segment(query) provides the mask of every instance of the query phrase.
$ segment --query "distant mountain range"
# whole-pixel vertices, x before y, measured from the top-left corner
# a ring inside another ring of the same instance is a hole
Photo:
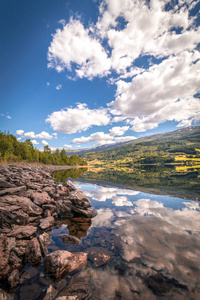
[[[184,139],[190,137],[190,138],[194,137],[196,141],[196,135],[200,137],[200,126],[192,126],[190,127],[184,128],[176,130],[175,131],[162,133],[148,136],[137,139],[133,139],[132,141],[125,142],[109,145],[105,145],[99,146],[92,148],[83,149],[79,150],[69,150],[68,149],[67,154],[71,155],[73,154],[77,154],[77,155],[86,153],[104,151],[122,146],[131,144],[135,144],[156,141],[154,142],[169,141],[178,139]]]

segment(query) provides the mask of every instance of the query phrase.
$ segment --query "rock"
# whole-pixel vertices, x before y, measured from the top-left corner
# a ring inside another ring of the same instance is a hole
[[[44,214],[44,218],[51,217],[52,215],[51,211],[49,210],[45,210]]]
[[[15,229],[14,229],[8,234],[6,235],[9,237],[16,237],[18,239],[30,238],[31,237],[35,234],[36,234],[37,230],[37,228],[33,226],[16,226]]]
[[[32,202],[29,198],[17,196],[5,196],[1,198],[1,203],[0,205],[3,206],[3,205],[9,207],[10,205],[11,209],[13,209],[13,205],[17,206],[20,208],[26,213],[31,216],[37,216],[42,214],[43,210]]]
[[[87,285],[81,284],[73,284],[68,286],[57,295],[56,300],[77,300],[90,299],[89,296],[89,289]]]
[[[48,254],[47,253],[47,251],[46,247],[51,241],[50,236],[46,233],[44,231],[44,233],[38,236],[38,240],[39,240],[43,256],[44,255]]]
[[[16,270],[13,270],[10,274],[8,278],[8,282],[11,288],[12,288],[19,284],[19,270],[15,269]]]
[[[55,203],[53,199],[46,193],[48,192],[33,192],[31,195],[31,200],[33,200],[33,201],[36,205],[41,206],[44,204],[53,204]]]
[[[0,235],[0,280],[4,279],[12,270],[11,266],[9,264],[9,254],[6,250],[8,244],[8,240],[4,235]]]
[[[82,241],[78,238],[67,234],[63,234],[59,236],[63,241],[64,243],[71,244],[80,244],[81,242]]]
[[[33,284],[26,286],[21,287],[20,290],[20,300],[36,300],[40,299],[40,298],[42,291],[40,285],[36,283],[33,283]]]
[[[55,212],[56,208],[56,206],[51,204],[43,204],[42,207],[43,210],[50,210],[52,213]]]
[[[97,214],[98,213],[94,210],[90,208],[84,209],[74,206],[72,206],[72,211],[73,211],[75,215],[82,216],[89,218],[92,218],[96,216]]]
[[[63,186],[68,188],[70,192],[71,191],[75,191],[76,189],[73,183],[69,180],[65,183],[64,184]]]
[[[70,272],[74,271],[78,271],[86,267],[87,261],[87,253],[79,252],[75,253],[71,253],[67,251],[62,250],[58,250],[54,252],[53,252],[45,257],[45,261],[44,261],[46,272],[50,275],[57,279]]]
[[[53,196],[55,192],[55,188],[53,187],[48,186],[46,187],[42,190],[48,193],[50,197],[54,197]]]
[[[15,185],[10,183],[7,181],[5,181],[1,179],[0,182],[0,189],[13,188],[17,187]]]
[[[45,297],[41,299],[44,300],[54,300],[57,294],[57,290],[51,285],[50,285],[47,290],[46,293]]]
[[[0,299],[3,300],[13,300],[14,299],[13,296],[7,293],[0,288]]]
[[[29,242],[27,248],[26,255],[26,259],[28,262],[35,263],[39,262],[41,260],[42,256],[40,248],[40,245],[37,238],[36,237],[34,238],[30,241]]]
[[[99,247],[93,247],[88,250],[89,251],[85,250],[88,252],[88,259],[92,262],[95,267],[99,267],[104,265],[111,261],[112,260],[112,256],[106,249]]]
[[[20,239],[22,240],[17,240],[16,242],[16,246],[14,250],[18,257],[20,257],[25,256],[26,252],[26,249],[28,245],[29,241],[30,240],[26,240]]]
[[[74,236],[80,239],[83,237],[87,236],[87,232],[91,225],[91,219],[83,217],[76,217],[78,218],[74,218],[67,220],[67,225],[69,232],[70,235],[73,236]]]
[[[13,268],[11,269],[16,269],[20,268],[20,267],[22,264],[22,259],[17,256],[14,251],[12,251],[9,256],[9,265]]]
[[[12,223],[13,224],[20,225],[25,225],[29,223],[29,215],[22,210],[19,206],[10,206],[12,207],[4,206],[5,207],[0,206],[0,212],[1,210],[0,219],[0,227],[3,228],[11,228]]]
[[[88,198],[81,190],[77,189],[78,190],[72,191],[70,192],[68,198],[75,206],[77,205],[83,208],[86,208],[91,207],[91,204]]]
[[[7,194],[11,195],[13,194],[17,194],[25,190],[26,190],[26,186],[20,186],[18,187],[13,187],[2,190],[0,190],[0,196],[6,195]]]
[[[55,221],[54,217],[50,216],[51,217],[47,217],[40,220],[40,224],[39,227],[43,230],[44,230],[52,226],[55,222]]]
[[[60,218],[72,218],[73,216],[73,214],[71,208],[72,206],[71,201],[62,200],[58,200],[57,202],[56,200],[56,205],[57,213]]]

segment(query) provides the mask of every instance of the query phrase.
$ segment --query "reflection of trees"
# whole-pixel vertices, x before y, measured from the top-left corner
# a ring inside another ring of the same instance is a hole
[[[123,169],[107,169],[101,170],[96,174],[89,170],[86,174],[82,174],[82,176],[78,179],[83,179],[110,182],[126,186],[133,188],[145,188],[156,192],[155,189],[157,189],[161,191],[174,196],[183,197],[185,196],[189,199],[199,199],[200,191],[200,183],[199,179],[200,173],[200,169],[193,170],[192,172],[186,172],[182,173],[176,171],[174,167],[154,166],[146,166],[134,168],[129,172]]]
[[[86,171],[87,171],[87,168],[71,168],[73,169],[61,170],[53,172],[53,174],[52,174],[56,182],[60,182],[64,184],[67,180],[69,178],[73,179],[77,179],[80,176]]]

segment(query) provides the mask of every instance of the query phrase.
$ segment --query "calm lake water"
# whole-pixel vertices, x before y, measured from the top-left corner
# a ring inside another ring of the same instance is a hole
[[[96,268],[94,260],[90,260],[85,270],[71,276],[67,276],[59,282],[54,282],[45,275],[43,264],[36,267],[26,265],[26,271],[32,274],[32,278],[14,292],[16,299],[42,299],[42,294],[50,283],[60,289],[67,284],[79,283],[87,285],[93,298],[86,298],[91,299],[113,300],[118,299],[200,299],[200,202],[191,199],[199,200],[199,168],[183,171],[173,168],[163,169],[147,169],[128,170],[124,169],[118,170],[77,169],[61,171],[54,173],[55,179],[59,182],[64,182],[69,179],[88,196],[94,209],[98,212],[97,216],[91,220],[84,218],[77,218],[60,222],[51,230],[50,235],[52,240],[48,248],[49,253],[59,249],[63,249],[74,252],[94,250],[98,253],[108,253],[111,259],[105,264]],[[59,236],[65,233],[73,235],[81,239],[82,243],[78,245],[65,244]],[[27,298],[27,292],[29,295],[32,287],[33,293]]]

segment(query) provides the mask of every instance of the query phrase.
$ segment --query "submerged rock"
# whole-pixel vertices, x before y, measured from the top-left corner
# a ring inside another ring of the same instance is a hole
[[[90,288],[86,285],[82,284],[74,284],[70,285],[63,290],[57,295],[56,300],[81,300],[85,299],[90,296],[89,289]]]
[[[72,253],[68,251],[61,250],[57,250],[57,251],[47,255],[44,262],[46,271],[47,273],[57,279],[70,272],[74,271],[78,271],[86,267],[87,262],[87,258],[88,254],[82,252]]]
[[[91,262],[92,262],[95,267],[99,267],[104,265],[111,261],[113,257],[112,256],[110,252],[103,248],[99,247],[92,247],[87,251],[88,253],[88,257]]]
[[[71,244],[80,244],[81,242],[82,241],[78,238],[67,234],[63,234],[59,236],[63,241],[64,243]]]

